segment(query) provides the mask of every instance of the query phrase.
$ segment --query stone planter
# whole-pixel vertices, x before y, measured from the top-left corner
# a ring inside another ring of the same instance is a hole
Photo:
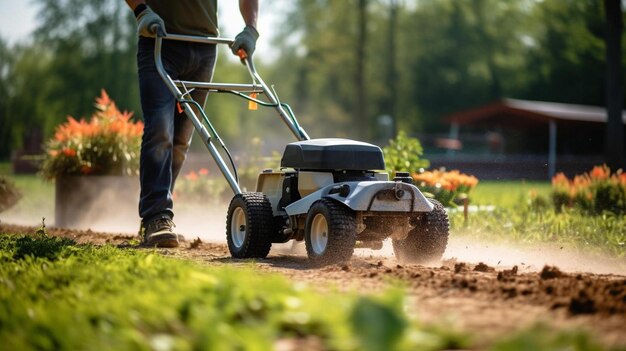
[[[132,232],[138,230],[139,226],[138,205],[140,188],[138,178],[127,176],[63,176],[57,178],[55,184],[55,226],[60,227],[120,232]]]

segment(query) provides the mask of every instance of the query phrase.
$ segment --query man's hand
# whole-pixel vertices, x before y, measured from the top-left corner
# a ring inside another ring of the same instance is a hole
[[[166,36],[165,25],[163,20],[159,15],[152,11],[150,7],[146,6],[146,8],[137,16],[138,30],[138,35],[146,37],[153,37],[157,36],[161,37]]]
[[[248,56],[252,56],[255,50],[256,42],[259,36],[259,34],[253,26],[247,25],[242,32],[237,35],[231,47],[233,54],[238,55],[238,51],[242,48]]]

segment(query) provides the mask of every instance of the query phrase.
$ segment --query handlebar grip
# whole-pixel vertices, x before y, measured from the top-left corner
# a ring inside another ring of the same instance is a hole
[[[151,33],[155,34],[158,37],[163,37],[165,36],[165,32],[161,25],[154,23],[149,28]]]
[[[237,55],[242,61],[246,59],[248,56],[244,49],[240,49],[237,51]]]

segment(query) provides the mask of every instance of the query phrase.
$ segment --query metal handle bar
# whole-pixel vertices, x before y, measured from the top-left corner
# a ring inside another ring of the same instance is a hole
[[[164,68],[161,53],[163,39],[210,44],[224,44],[232,46],[234,40],[225,38],[207,37],[172,34],[163,37],[157,36],[155,40],[155,51],[154,55],[155,65],[161,78],[191,121],[202,140],[235,194],[241,193],[237,178],[228,167],[212,142],[212,136],[190,106],[195,104],[214,136],[225,150],[232,163],[232,159],[221,139],[211,124],[201,106],[190,98],[184,97],[189,94],[188,88],[205,89],[211,91],[236,93],[247,92],[260,92],[265,94],[281,118],[298,140],[309,140],[310,138],[297,122],[295,116],[288,114],[276,96],[268,87],[257,72],[251,57],[246,55],[242,58],[253,81],[253,84],[227,84],[219,83],[172,80]],[[233,170],[236,175],[236,170],[233,163]],[[184,92],[178,88],[184,88]]]
[[[246,55],[242,60],[245,64],[254,84],[241,84],[200,82],[173,80],[168,75],[163,66],[161,57],[162,39],[210,44],[225,44],[232,47],[234,40],[227,38],[208,37],[173,34],[167,34],[167,37],[156,37],[155,54],[155,61],[157,70],[169,89],[175,96],[178,101],[184,98],[178,87],[203,89],[220,92],[230,91],[249,92],[257,92],[265,94],[270,102],[274,105],[279,115],[283,121],[298,140],[310,140],[308,134],[296,123],[294,123],[283,107],[278,99],[257,72],[251,57]]]

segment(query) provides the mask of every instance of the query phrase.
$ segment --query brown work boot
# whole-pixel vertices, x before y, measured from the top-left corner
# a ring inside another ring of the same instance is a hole
[[[173,232],[174,223],[168,218],[164,217],[160,217],[145,223],[143,229],[143,240],[142,244],[149,247],[170,248],[178,247],[180,241],[184,241],[184,237]]]

